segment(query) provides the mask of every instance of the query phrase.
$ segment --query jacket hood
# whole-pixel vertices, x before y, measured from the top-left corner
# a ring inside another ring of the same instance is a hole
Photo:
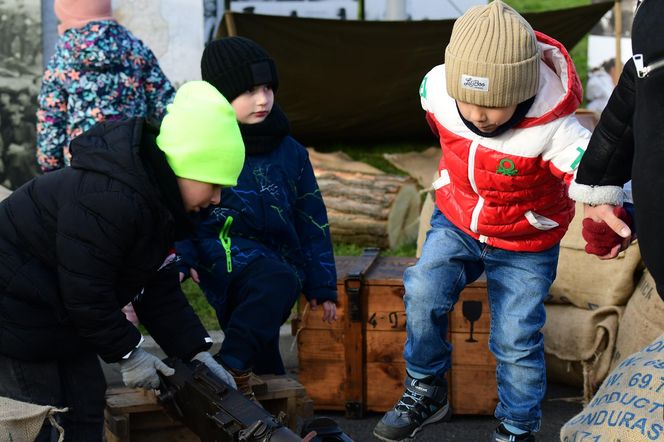
[[[81,28],[72,28],[66,31],[60,38],[59,44],[67,56],[63,58],[68,61],[71,67],[78,70],[107,70],[114,66],[120,66],[131,62],[132,58],[133,35],[125,28],[113,20],[92,21]]]
[[[156,201],[159,197],[159,193],[153,184],[141,159],[140,152],[146,131],[154,131],[156,136],[157,130],[148,125],[143,118],[132,118],[132,119],[112,121],[99,124],[75,139],[71,143],[70,150],[72,154],[71,168],[93,171],[110,177],[126,184],[150,201]]]
[[[524,120],[515,127],[521,128],[544,124],[575,112],[583,100],[583,88],[570,55],[562,44],[556,40],[540,32],[535,31],[539,46],[541,58],[540,82],[536,98]]]

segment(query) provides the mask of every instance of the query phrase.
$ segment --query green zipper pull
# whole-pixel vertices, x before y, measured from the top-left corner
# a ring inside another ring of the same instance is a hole
[[[219,236],[221,244],[225,251],[226,256],[227,272],[230,273],[232,272],[231,245],[231,239],[229,236],[230,227],[233,221],[233,216],[228,216],[225,221],[224,225]]]

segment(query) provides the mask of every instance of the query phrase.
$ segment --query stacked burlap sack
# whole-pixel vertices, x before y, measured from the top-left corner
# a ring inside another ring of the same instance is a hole
[[[627,442],[660,441],[664,440],[664,370],[664,333],[644,345],[640,350],[628,356],[612,370],[596,394],[580,413],[567,422],[561,430],[560,437],[561,442],[588,441],[616,441]],[[632,299],[639,299],[636,293]]]
[[[441,156],[441,149],[438,147],[430,147],[423,151],[411,152],[396,154],[384,154],[384,158],[397,168],[405,172],[415,179],[421,190],[424,200],[422,204],[418,222],[417,243],[417,249],[416,256],[419,257],[428,230],[430,226],[430,219],[433,213],[434,207],[434,193],[432,187],[432,183],[439,177],[437,172]]]
[[[642,269],[640,251],[636,241],[616,258],[611,260],[602,260],[585,252],[585,242],[581,234],[583,208],[581,204],[577,204],[575,217],[561,243],[557,275],[547,302],[547,321],[544,328],[546,360],[549,380],[584,387],[584,398],[587,403],[610,370],[620,333],[621,316],[633,293]],[[633,332],[628,328],[625,333],[629,335]]]

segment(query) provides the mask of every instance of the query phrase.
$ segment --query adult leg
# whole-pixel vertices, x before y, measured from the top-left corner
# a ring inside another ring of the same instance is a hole
[[[69,408],[68,412],[60,414],[58,419],[65,431],[66,440],[76,442],[101,441],[103,433],[103,421],[104,399],[106,385],[102,370],[95,354],[87,354],[64,361],[31,362],[21,361],[0,355],[0,395],[21,401],[44,405],[52,405]],[[47,421],[36,440],[40,442],[51,441],[52,428]]]
[[[555,246],[545,251],[536,253],[524,252],[512,252],[495,248],[487,249],[484,259],[487,278],[491,316],[491,325],[489,346],[497,361],[497,378],[499,403],[494,415],[503,423],[528,431],[539,431],[541,412],[540,404],[546,390],[546,373],[544,359],[544,343],[541,329],[544,325],[546,316],[543,302],[555,277],[559,248]]]
[[[78,442],[101,441],[103,435],[106,382],[97,355],[92,353],[86,353],[81,356],[65,360],[59,362],[61,383],[65,403],[70,407],[70,411],[62,415],[62,424],[65,429],[67,442]]]

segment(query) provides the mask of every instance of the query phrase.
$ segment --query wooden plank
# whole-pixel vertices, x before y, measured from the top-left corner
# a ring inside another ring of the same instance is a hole
[[[369,310],[365,325],[367,332],[380,331],[388,331],[397,332],[406,330],[406,315],[405,311],[397,311],[393,310],[389,311],[381,310]]]
[[[120,387],[116,388],[109,388],[106,393],[106,405],[115,414],[128,413],[137,413],[149,411],[160,410],[161,406],[158,403],[155,395],[153,391],[149,390]]]
[[[377,263],[370,270],[366,275],[366,279],[371,286],[387,286],[394,287],[403,285],[403,273],[407,267],[414,265],[417,261],[417,259],[413,257],[381,257]]]
[[[369,285],[365,286],[367,299],[367,310],[369,317],[373,311],[392,311],[405,313],[405,307],[403,301],[404,290],[402,284],[390,286],[379,286]]]
[[[401,331],[397,332],[393,331],[368,331],[366,334],[366,359],[367,363],[374,362],[387,363],[404,363],[402,352],[403,353],[406,337],[406,331]],[[372,378],[368,376],[369,383],[374,382]]]
[[[454,414],[465,414],[492,415],[496,406],[498,401],[497,394],[497,388],[495,374],[495,367],[474,366],[460,365],[454,365],[449,373],[449,383],[452,409]]]
[[[310,362],[316,363],[322,361],[343,361],[344,355],[344,336],[341,330],[302,329],[297,336],[298,352],[298,357],[300,364],[300,370]]]
[[[181,422],[173,419],[167,414],[165,410],[161,409],[151,412],[146,412],[132,413],[130,419],[130,431],[131,433],[144,430],[145,431],[164,429],[178,428],[184,426]]]
[[[108,442],[127,442],[129,439],[129,414],[115,414],[111,413],[108,407],[104,410],[104,419],[105,423],[104,428],[104,433]]]
[[[298,375],[298,379],[305,388],[309,396],[314,402],[314,406],[316,410],[344,410],[344,400],[343,395],[345,379],[345,366],[343,361],[332,362],[330,361],[323,361],[318,363],[312,362],[300,367]]]
[[[337,286],[339,295],[337,309],[337,320],[330,324],[322,320],[323,311],[322,307],[312,311],[308,306],[308,302],[304,296],[300,296],[299,309],[299,322],[298,327],[309,329],[319,329],[323,330],[334,329],[342,330],[344,327],[344,322],[346,314],[346,310],[345,306],[347,302],[344,295],[343,286]]]
[[[384,412],[392,408],[402,395],[404,391],[404,382],[406,374],[405,362],[392,362],[388,363],[374,362],[367,362],[366,367],[367,384],[366,405],[368,410],[380,412]]]
[[[291,398],[295,399],[298,395],[302,395],[305,391],[304,386],[298,382],[298,381],[287,376],[271,375],[261,375],[261,379],[266,383],[266,391],[260,395],[256,395],[256,397],[259,401],[280,398]]]
[[[453,347],[452,354],[452,363],[455,365],[475,365],[495,368],[496,364],[495,358],[490,351],[488,346],[489,334],[485,333],[474,333],[473,338],[478,342],[468,342],[469,336],[468,332],[462,333],[450,333],[450,341]]]

